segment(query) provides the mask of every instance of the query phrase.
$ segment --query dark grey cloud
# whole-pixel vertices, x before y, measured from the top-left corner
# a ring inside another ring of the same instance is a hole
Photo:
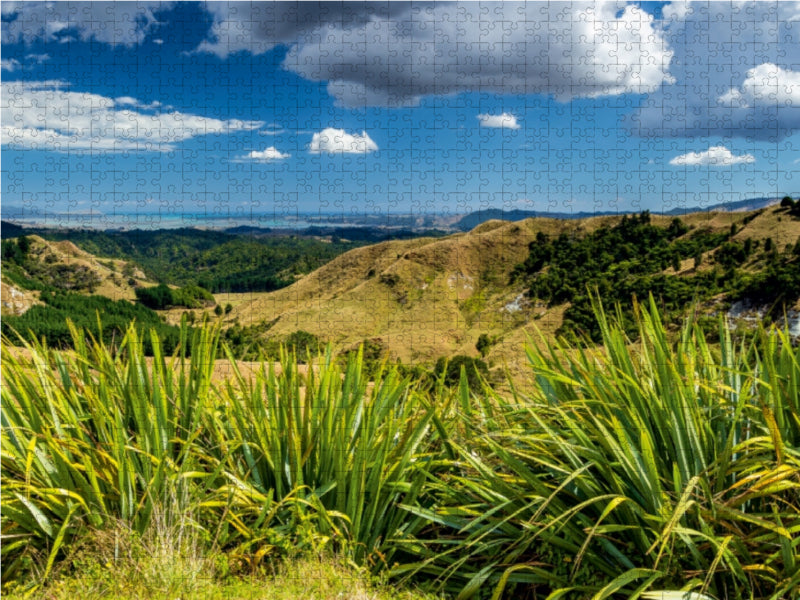
[[[141,1],[135,2],[2,2],[2,43],[32,42],[37,40],[52,41],[68,41],[72,39],[93,40],[111,45],[133,46],[142,42],[148,33],[159,22],[155,14],[171,9],[173,2],[154,2]]]
[[[290,47],[283,66],[309,80],[327,82],[329,92],[344,106],[383,105],[415,105],[422,96],[475,91],[516,94],[537,93],[553,95],[563,101],[575,98],[651,92],[672,80],[668,72],[672,54],[652,16],[637,6],[615,2],[579,3],[390,3],[208,4],[214,18],[210,38],[197,49],[224,57],[240,50],[261,54],[281,43]]]

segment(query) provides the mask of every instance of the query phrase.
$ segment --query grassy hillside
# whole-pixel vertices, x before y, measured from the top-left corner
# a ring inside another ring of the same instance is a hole
[[[365,243],[361,241],[352,242],[337,236],[325,239],[311,236],[238,234],[191,228],[146,231],[142,230],[114,232],[80,231],[42,231],[42,235],[54,241],[66,239],[97,256],[129,260],[140,266],[150,279],[177,286],[197,285],[214,292],[270,291],[290,284],[297,275],[306,273],[320,266],[339,254]]]
[[[487,358],[496,365],[507,364],[515,373],[524,373],[517,350],[536,327],[546,334],[563,333],[564,317],[579,294],[584,317],[588,316],[585,285],[595,286],[608,275],[598,269],[598,277],[579,277],[575,267],[565,272],[566,282],[574,284],[571,298],[539,298],[529,293],[532,273],[525,275],[523,266],[543,234],[550,240],[582,241],[600,231],[608,231],[620,226],[620,217],[599,217],[581,220],[530,219],[514,223],[493,221],[482,224],[473,231],[444,238],[388,242],[350,251],[286,288],[273,293],[237,296],[227,322],[253,326],[261,337],[279,339],[301,328],[343,349],[368,339],[402,362],[431,361],[442,355],[469,354],[477,357],[476,343],[482,334],[488,338]],[[781,266],[772,277],[773,287],[782,285],[784,275],[798,281],[798,261],[793,251],[800,235],[800,220],[778,207],[746,213],[696,213],[681,218],[681,228],[671,240],[665,240],[662,257],[648,263],[647,271],[636,277],[636,268],[645,263],[634,245],[627,269],[634,274],[616,277],[628,287],[606,284],[606,292],[617,291],[608,301],[621,300],[630,318],[630,296],[622,298],[620,292],[635,290],[641,299],[651,287],[656,294],[680,291],[671,302],[670,320],[678,323],[693,300],[706,302],[701,308],[710,314],[725,309],[735,297],[745,297],[749,291],[761,289],[771,265]],[[792,287],[779,305],[774,302],[779,294],[773,289],[768,298],[754,298],[755,304],[767,304],[777,318],[783,305],[791,309],[800,299],[800,294]],[[734,265],[735,274],[728,263],[731,245],[743,248],[748,242],[751,254]],[[653,215],[648,226],[667,232],[674,218]],[[586,249],[590,256],[594,249],[589,243]],[[538,269],[548,272],[549,263]],[[683,255],[672,252],[679,247]]]
[[[487,221],[470,232],[443,237],[388,241],[344,251],[347,243],[304,239],[241,238],[222,233],[181,230],[149,233],[82,234],[81,243],[100,252],[133,254],[180,276],[172,284],[213,276],[218,283],[229,276],[243,284],[255,277],[263,288],[275,277],[290,277],[295,283],[271,292],[217,292],[216,299],[229,342],[241,356],[257,357],[259,350],[275,355],[279,343],[292,335],[333,343],[337,351],[349,350],[366,341],[375,356],[384,354],[407,363],[433,364],[440,356],[478,355],[477,342],[489,362],[524,377],[525,370],[517,349],[532,334],[534,326],[546,334],[599,335],[585,291],[597,287],[606,302],[620,302],[631,325],[631,296],[645,297],[651,290],[662,303],[669,326],[678,324],[694,301],[709,315],[727,310],[737,300],[737,312],[776,319],[798,303],[800,274],[795,248],[800,234],[800,221],[788,208],[774,207],[752,212],[698,213],[682,216],[677,226],[674,217],[650,216],[647,224],[634,219],[606,216],[578,220],[530,219],[518,222]],[[54,243],[32,236],[31,264],[46,266],[45,256],[54,255],[53,268],[89,269],[92,278],[80,288],[84,294],[92,289],[109,297],[133,299],[133,283],[140,288],[153,282],[124,278],[132,263],[96,258],[66,241]],[[211,301],[207,306],[179,307],[158,313],[175,326],[185,315],[200,322],[202,313],[216,319]],[[4,300],[10,308],[24,290],[16,283],[15,298],[4,285]],[[6,259],[4,275],[11,282],[18,268]],[[327,263],[303,276],[297,273],[329,258]],[[22,300],[36,302],[35,289]],[[160,309],[165,303],[150,303]]]
[[[37,235],[26,235],[3,241],[2,258],[4,284],[13,285],[16,289],[36,291],[44,289],[52,289],[102,295],[108,298],[134,300],[134,287],[152,284],[135,264],[128,261],[116,259],[104,259],[83,250],[70,241],[48,241]]]

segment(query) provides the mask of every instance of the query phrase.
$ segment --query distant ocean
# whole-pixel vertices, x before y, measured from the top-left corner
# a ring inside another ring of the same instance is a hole
[[[301,230],[313,226],[336,226],[345,224],[350,225],[353,221],[342,215],[297,215],[253,214],[233,213],[229,214],[189,213],[116,213],[112,214],[90,213],[52,213],[17,210],[3,210],[1,214],[2,218],[24,226],[67,228],[84,228],[101,230],[116,229],[128,230],[141,229],[173,229],[187,227],[222,229],[244,226],[275,229]]]

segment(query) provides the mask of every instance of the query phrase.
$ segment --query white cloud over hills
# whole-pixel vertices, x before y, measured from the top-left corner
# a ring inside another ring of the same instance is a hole
[[[0,113],[4,146],[26,149],[51,150],[65,152],[81,150],[109,152],[136,151],[152,151],[161,152],[173,150],[178,143],[195,137],[213,134],[228,134],[238,131],[252,131],[265,125],[261,121],[223,120],[174,111],[166,112],[153,111],[161,104],[156,102],[146,104],[129,97],[114,99],[95,94],[69,91],[67,83],[59,81],[2,82],[2,101]]]

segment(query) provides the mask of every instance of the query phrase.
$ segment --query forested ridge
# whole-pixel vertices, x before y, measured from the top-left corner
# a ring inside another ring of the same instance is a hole
[[[560,235],[554,238],[540,232],[530,245],[528,258],[514,269],[512,279],[526,283],[529,296],[553,305],[569,303],[560,332],[569,335],[586,333],[595,341],[599,341],[601,332],[592,310],[589,292],[593,290],[608,304],[620,304],[624,321],[632,325],[632,297],[645,298],[651,292],[661,304],[666,319],[674,321],[684,317],[687,306],[706,301],[721,293],[727,294],[729,300],[747,300],[769,304],[771,317],[779,317],[788,302],[790,307],[800,296],[800,234],[794,244],[779,249],[773,240],[732,239],[740,228],[734,223],[726,233],[706,228],[691,228],[676,216],[666,228],[653,225],[649,211],[637,215],[625,216],[614,226],[601,228],[584,236]],[[786,216],[797,220],[790,210]],[[692,262],[684,269],[686,259]]]

